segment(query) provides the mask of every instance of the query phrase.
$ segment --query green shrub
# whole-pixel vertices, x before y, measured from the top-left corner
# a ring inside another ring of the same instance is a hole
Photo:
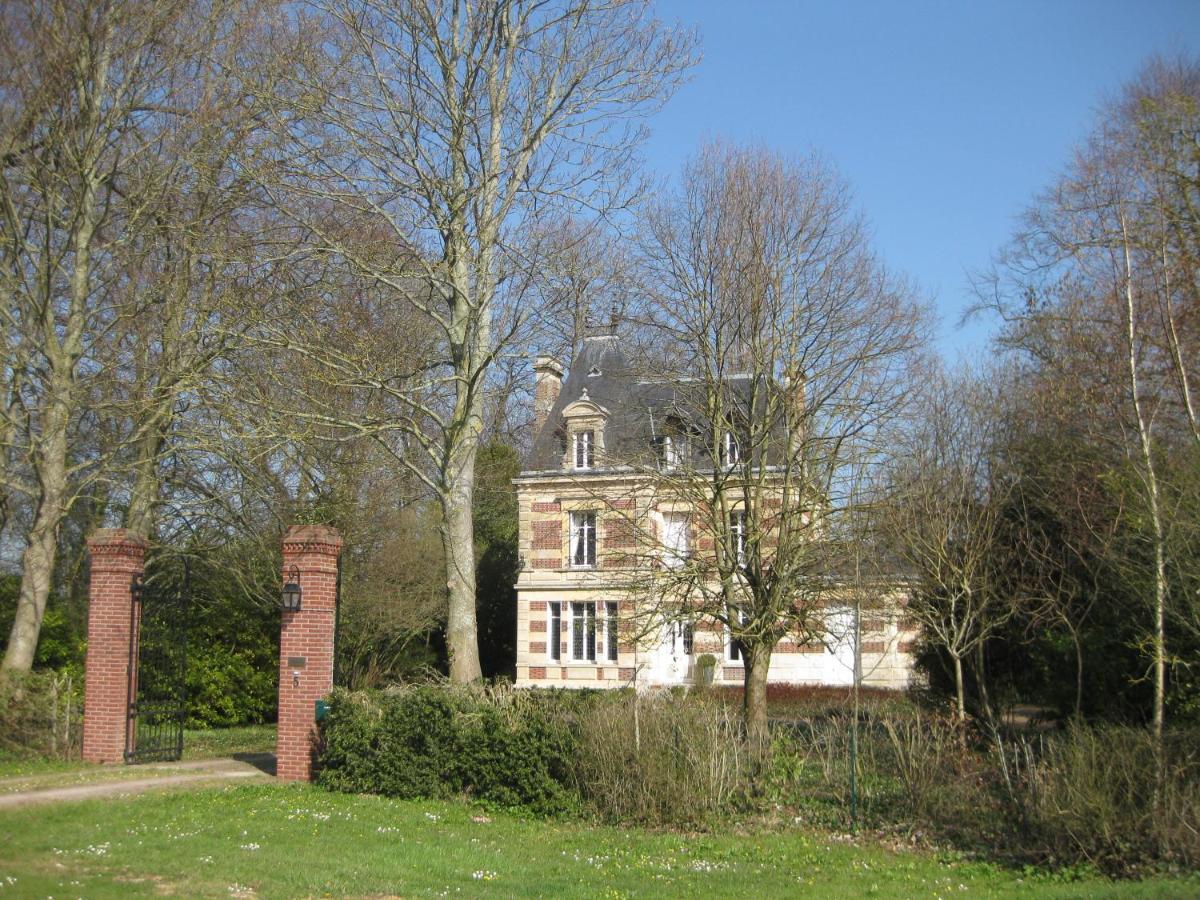
[[[740,736],[740,718],[726,705],[706,696],[662,691],[639,696],[631,692],[615,692],[596,699],[579,713],[578,726],[582,751],[575,766],[582,795],[589,810],[607,821],[663,825],[693,825],[706,823],[730,808],[744,786],[746,761]]]
[[[1151,861],[1165,861],[1193,868],[1200,864],[1200,734],[1182,729],[1167,736],[1162,785],[1156,785],[1154,747],[1150,733],[1144,729],[1112,726],[1092,727],[1077,725],[1041,741],[1021,775],[1017,792],[1033,846],[1046,852],[1055,863],[1086,860],[1114,874],[1128,873]]]
[[[34,755],[65,759],[78,757],[82,737],[83,685],[71,672],[35,671],[30,673],[0,672],[0,752],[16,755]]]
[[[540,815],[558,815],[576,808],[579,803],[570,766],[579,748],[562,720],[547,714],[538,698],[503,690],[424,685],[379,692],[334,692],[328,717],[323,724],[319,782],[335,790],[372,793],[407,798],[466,795],[494,805],[525,809]]]

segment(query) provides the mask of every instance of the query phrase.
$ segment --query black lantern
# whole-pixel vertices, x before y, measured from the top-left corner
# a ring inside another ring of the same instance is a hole
[[[302,590],[300,584],[300,574],[297,566],[292,565],[282,589],[282,609],[291,612],[297,612],[301,611]]]

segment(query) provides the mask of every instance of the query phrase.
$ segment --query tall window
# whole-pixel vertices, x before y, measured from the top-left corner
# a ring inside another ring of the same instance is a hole
[[[664,565],[670,568],[680,567],[685,564],[689,554],[689,518],[687,513],[664,513],[663,518],[663,559]]]
[[[596,661],[596,604],[592,602],[571,602],[571,609],[572,659],[576,661]]]
[[[605,621],[605,649],[607,660],[615,662],[618,658],[618,603],[609,600],[605,605],[606,616]]]
[[[685,655],[690,655],[693,653],[694,641],[694,626],[692,622],[684,622],[682,625],[682,637],[683,651]]]
[[[561,602],[551,601],[549,605],[549,615],[547,647],[550,661],[561,661],[562,606]]]
[[[589,429],[575,432],[573,436],[574,456],[574,469],[590,469],[594,467],[594,431]]]
[[[737,565],[745,565],[747,544],[747,522],[745,510],[736,510],[731,512],[729,517],[730,543],[731,550],[736,554]]]
[[[570,513],[570,534],[571,566],[581,568],[594,567],[596,562],[596,513],[592,511]]]
[[[727,631],[728,641],[728,657],[730,661],[737,661],[744,659],[744,648],[740,640],[734,637],[731,632]],[[737,610],[737,621],[743,626],[749,622],[749,615],[743,610]]]
[[[736,465],[740,460],[740,446],[735,435],[732,431],[726,431],[722,439],[720,450],[720,461],[722,466],[729,467]]]

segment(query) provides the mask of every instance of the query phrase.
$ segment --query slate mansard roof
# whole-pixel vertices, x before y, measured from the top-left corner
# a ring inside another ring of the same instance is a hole
[[[585,337],[544,425],[536,436],[524,471],[561,470],[563,460],[563,411],[574,402],[584,398],[605,409],[608,414],[604,434],[607,455],[615,464],[648,460],[654,451],[655,441],[671,428],[671,424],[696,419],[689,409],[696,409],[691,400],[700,384],[694,379],[635,370],[622,350],[620,337],[612,333]],[[733,390],[746,396],[751,381],[745,376],[736,376],[728,381]]]

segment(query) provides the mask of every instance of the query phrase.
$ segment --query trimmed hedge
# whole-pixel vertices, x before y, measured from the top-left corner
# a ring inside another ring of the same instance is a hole
[[[322,731],[323,745],[319,758],[319,783],[334,790],[409,798],[439,798],[463,794],[497,806],[525,809],[537,815],[559,815],[578,810],[581,801],[569,764],[580,748],[564,720],[546,715],[537,697],[511,692],[500,698],[485,689],[422,685],[377,692],[334,691]]]

